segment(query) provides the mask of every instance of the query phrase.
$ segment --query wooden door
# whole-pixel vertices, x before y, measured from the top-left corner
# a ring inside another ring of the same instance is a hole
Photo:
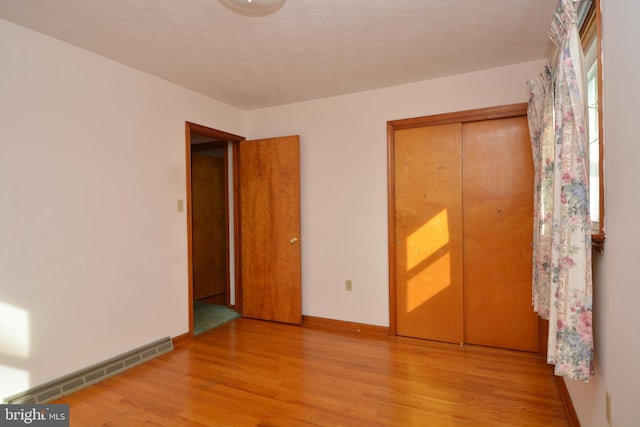
[[[531,304],[531,280],[533,196],[533,164],[526,116],[464,123],[463,128],[464,269],[464,297],[465,341],[469,343],[530,351],[538,351],[538,321]]]
[[[300,233],[300,183],[299,136],[285,137],[239,142],[239,190],[240,272],[242,287],[242,315],[248,317],[297,324],[301,324],[301,262]]]
[[[215,296],[220,296],[218,303],[226,305],[228,252],[227,248],[226,199],[225,158],[193,153],[191,157],[192,215],[192,239],[193,299],[197,300]]]
[[[538,320],[531,306],[531,257],[533,169],[526,116],[526,104],[512,105],[389,122],[389,152],[392,160],[389,164],[390,296],[390,331],[401,335],[452,342],[462,342],[530,351],[538,351]]]
[[[399,130],[395,132],[394,157],[395,204],[396,304],[397,333],[401,335],[457,343],[463,342],[462,208],[462,184],[461,123]]]

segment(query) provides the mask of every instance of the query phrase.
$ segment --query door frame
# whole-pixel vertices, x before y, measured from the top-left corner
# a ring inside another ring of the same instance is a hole
[[[389,281],[389,334],[393,336],[397,335],[397,305],[396,261],[395,204],[395,131],[420,127],[498,119],[526,115],[528,106],[527,102],[509,105],[476,109],[435,115],[387,121],[387,166],[388,188],[388,249]]]
[[[242,315],[242,291],[240,270],[239,242],[238,214],[239,210],[238,163],[238,144],[247,138],[186,121],[185,126],[185,151],[186,173],[186,200],[188,279],[188,309],[189,337],[194,337],[193,306],[193,249],[192,194],[191,169],[191,134],[195,134],[209,137],[218,142],[232,143],[232,156],[233,174],[232,178],[233,198],[233,214],[234,224],[233,235],[234,243],[234,280],[235,310]],[[227,212],[227,227],[229,223],[228,178],[228,160],[225,164],[225,188]],[[231,255],[227,249],[227,267],[229,269],[229,260]],[[227,228],[227,247],[229,247],[229,237],[231,233]],[[227,281],[227,295],[229,295],[230,289],[229,281]]]

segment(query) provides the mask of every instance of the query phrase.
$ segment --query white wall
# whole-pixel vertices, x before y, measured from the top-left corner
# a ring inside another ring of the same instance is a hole
[[[604,81],[603,86],[604,141],[605,147],[605,230],[607,235],[604,254],[596,257],[594,292],[594,326],[597,375],[589,384],[567,383],[583,427],[607,427],[605,412],[605,394],[608,389],[612,397],[612,425],[617,427],[640,425],[640,314],[638,307],[640,299],[640,282],[637,267],[640,250],[640,200],[638,196],[638,164],[640,157],[637,126],[640,97],[638,74],[640,67],[640,53],[633,43],[640,39],[640,27],[636,24],[640,13],[640,2],[633,0],[602,0]]]
[[[244,135],[246,113],[177,86],[0,19],[0,196],[0,399],[167,336],[176,336],[188,332],[186,229],[186,214],[176,212],[176,199],[185,199],[185,120]]]
[[[0,20],[0,195],[0,343],[0,398],[61,376],[167,335],[174,336],[187,332],[186,218],[175,210],[176,199],[185,198],[184,120],[253,138],[297,134],[301,135],[303,314],[387,326],[388,320],[386,121],[391,120],[522,102],[527,102],[525,82],[542,70],[543,60],[384,89],[252,111],[246,113],[77,48]],[[608,375],[617,417],[623,417],[624,395],[638,387],[614,365],[623,362],[629,370],[635,367],[628,361],[638,354],[637,341],[623,342],[624,315],[638,323],[638,314],[613,311],[614,304],[629,307],[638,291],[624,279],[631,276],[627,251],[639,243],[622,240],[637,226],[630,219],[638,216],[638,203],[628,212],[616,206],[628,205],[630,190],[613,195],[608,190],[607,223],[618,220],[626,233],[608,239],[603,271],[598,275],[607,277],[607,287],[625,287],[599,299],[615,320],[607,338],[631,352],[610,354]],[[581,414],[594,410],[590,399],[602,403],[603,373],[585,390],[570,389]],[[610,121],[606,123],[637,154],[629,125]],[[624,190],[632,173],[618,170],[606,178]],[[607,149],[607,165],[630,162],[633,156]],[[627,103],[617,113],[633,112],[632,96],[621,88],[617,95]],[[353,279],[353,292],[344,292],[344,279]],[[631,23],[624,21],[619,37],[632,30]],[[20,327],[25,329],[27,340],[20,338]],[[630,52],[620,49],[618,61]],[[626,16],[620,5],[616,15]]]
[[[249,138],[257,138],[295,134],[301,136],[302,254],[302,314],[313,316],[385,326],[389,324],[388,303],[387,176],[387,121],[412,117],[524,102],[528,99],[525,82],[542,71],[544,61],[538,61],[383,89],[252,111],[248,112]],[[344,279],[353,279],[353,292],[344,291]]]

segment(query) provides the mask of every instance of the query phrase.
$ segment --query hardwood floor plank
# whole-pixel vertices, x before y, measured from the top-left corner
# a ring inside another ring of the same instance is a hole
[[[302,327],[248,319],[237,320],[202,334],[179,346],[174,351],[57,401],[70,404],[71,426],[191,425],[196,426],[347,426],[354,427],[399,426],[569,426],[551,369],[538,355],[528,353],[471,346],[461,346],[400,337]]]

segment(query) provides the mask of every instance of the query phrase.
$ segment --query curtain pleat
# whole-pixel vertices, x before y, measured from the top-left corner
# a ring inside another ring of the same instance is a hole
[[[587,381],[593,373],[591,240],[591,223],[589,215],[588,164],[585,128],[586,104],[584,99],[582,57],[577,28],[575,7],[572,0],[560,0],[550,31],[550,37],[557,46],[556,54],[538,77],[528,82],[530,97],[528,115],[534,166],[534,227],[532,284],[534,309],[541,317],[549,320],[549,333],[547,357],[548,362],[555,365],[555,374],[580,381]]]

